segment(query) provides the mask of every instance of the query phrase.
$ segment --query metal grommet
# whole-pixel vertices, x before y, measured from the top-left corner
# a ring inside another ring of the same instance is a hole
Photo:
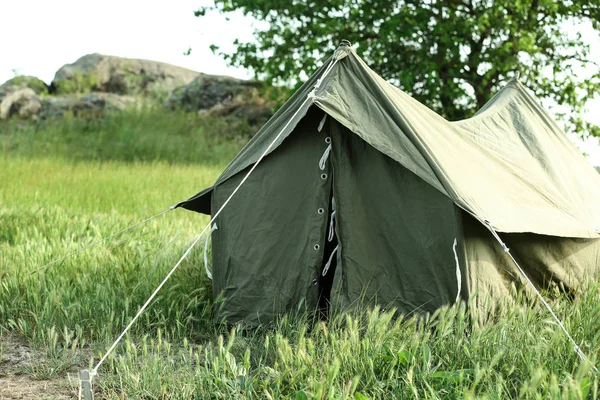
[[[322,175],[321,173],[321,178],[322,180],[326,180],[327,178],[327,174],[323,173]]]
[[[313,279],[312,282],[313,285],[317,285],[318,281],[317,279]]]
[[[325,141],[327,144],[331,143],[331,137],[327,137],[326,136]]]
[[[319,213],[317,214],[321,214],[320,215],[324,213],[324,209],[323,208],[319,208],[317,212]]]
[[[319,250],[320,249],[320,245],[319,244],[315,244],[314,246],[314,250]]]

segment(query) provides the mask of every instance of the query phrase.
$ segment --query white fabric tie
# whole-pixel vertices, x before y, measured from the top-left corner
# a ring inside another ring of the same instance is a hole
[[[325,276],[327,273],[331,265],[333,258],[335,254],[338,250],[339,246],[339,243],[334,249],[331,254],[322,272],[322,276]]]
[[[325,164],[328,158],[332,148],[332,146],[333,145],[329,144],[322,156],[319,162],[319,166],[321,170],[324,170],[325,168]]]
[[[325,113],[322,119],[319,124],[318,128],[318,132],[321,132],[322,128],[323,128],[327,118],[328,114]]]
[[[331,213],[331,219],[329,229],[328,240],[330,243],[333,239],[335,232],[334,226],[335,210]]]
[[[456,250],[457,243],[457,239],[455,237],[453,245],[453,250],[455,258],[456,266],[456,274],[458,289],[456,298],[455,303],[457,303],[460,299],[461,290],[462,282],[458,256]]]
[[[335,199],[336,198],[332,197],[332,211],[330,219],[330,224],[329,228],[328,241],[330,242],[332,241],[335,234],[334,223],[336,211]]]
[[[218,229],[217,225],[218,224],[214,223],[210,231],[207,235],[205,240],[204,253],[204,264],[206,273],[208,277],[208,278],[212,280],[212,274],[209,269],[208,266],[208,245],[209,239],[210,239],[213,232]]]

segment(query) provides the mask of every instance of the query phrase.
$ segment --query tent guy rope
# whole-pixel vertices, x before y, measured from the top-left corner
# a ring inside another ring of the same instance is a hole
[[[80,370],[80,377],[85,376],[89,372],[89,383],[80,379],[80,383],[79,400],[86,399],[93,399],[92,384],[93,377],[97,375],[97,371],[139,317],[145,310],[164,285],[191,251],[200,239],[212,225],[220,214],[224,209],[260,163],[283,134],[294,119],[308,102],[314,102],[316,95],[316,91],[320,86],[323,80],[329,73],[338,60],[337,58],[333,58],[321,77],[317,82],[313,89],[273,140],[260,156],[248,172],[214,215],[199,235],[195,239],[179,260],[155,290],[126,327],[91,371],[85,370]]]
[[[172,206],[167,209],[159,213],[128,227],[94,242],[88,245],[82,247],[78,249],[44,265],[30,272],[30,276],[54,264],[64,260],[69,257],[76,254],[95,246],[112,238],[152,220],[171,211],[176,207]]]
[[[539,299],[549,312],[573,346],[574,351],[582,361],[587,361],[592,365],[594,373],[598,374],[598,368],[594,365],[591,362],[578,345],[568,331],[562,322],[557,316],[541,294],[510,252],[510,250],[501,239],[489,220],[485,220],[485,223],[494,237],[499,243],[505,252],[510,258],[521,274],[536,294]]]

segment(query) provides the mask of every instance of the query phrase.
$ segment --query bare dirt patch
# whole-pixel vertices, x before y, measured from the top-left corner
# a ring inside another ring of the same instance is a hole
[[[55,379],[40,380],[27,373],[37,363],[43,360],[43,356],[15,337],[7,336],[0,336],[0,400],[28,400],[49,399],[64,400],[77,398],[76,385],[76,375],[72,372],[62,374]]]

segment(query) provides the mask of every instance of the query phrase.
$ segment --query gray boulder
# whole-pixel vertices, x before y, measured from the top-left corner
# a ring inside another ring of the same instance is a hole
[[[201,74],[189,84],[175,89],[171,95],[165,102],[165,106],[174,109],[181,109],[192,112],[196,112],[202,116],[217,116],[224,117],[231,121],[240,120],[246,123],[251,130],[261,126],[273,115],[272,106],[260,94],[261,82],[241,80],[230,77]]]
[[[73,94],[61,96],[54,96],[44,99],[42,117],[59,117],[68,112],[72,112],[76,116],[100,116],[107,112],[123,110],[136,104],[136,99],[130,96],[122,96],[111,93],[96,92],[87,94],[82,96]]]
[[[176,88],[168,99],[166,100],[165,105],[171,108],[182,108],[188,111],[194,111],[210,109],[224,102],[229,101],[235,98],[245,98],[249,99],[258,97],[258,89],[261,85],[257,82],[241,80],[225,76],[218,76],[201,74],[187,85]]]
[[[42,108],[42,103],[38,94],[32,88],[11,88],[10,92],[4,95],[0,102],[0,120],[4,120],[14,116],[24,119],[37,116]]]
[[[43,119],[51,117],[60,117],[69,112],[76,116],[85,117],[94,117],[103,115],[107,112],[124,110],[129,107],[133,107],[137,103],[135,98],[130,96],[122,96],[110,93],[104,93],[100,92],[83,95],[72,94],[60,96],[51,96],[41,97],[29,88],[11,88],[9,94],[5,95],[0,101],[0,119],[4,120],[13,117],[17,117],[23,119]]]
[[[107,56],[95,53],[84,56],[73,63],[61,67],[56,73],[51,85],[52,92],[60,93],[85,93],[95,91],[122,94],[140,94],[162,96],[169,94],[177,87],[190,83],[199,73],[194,71],[164,63],[154,61]]]
[[[36,94],[47,94],[49,89],[45,82],[36,77],[30,76],[16,76],[0,85],[0,98],[2,98],[13,91],[17,89],[29,88],[33,90]]]

